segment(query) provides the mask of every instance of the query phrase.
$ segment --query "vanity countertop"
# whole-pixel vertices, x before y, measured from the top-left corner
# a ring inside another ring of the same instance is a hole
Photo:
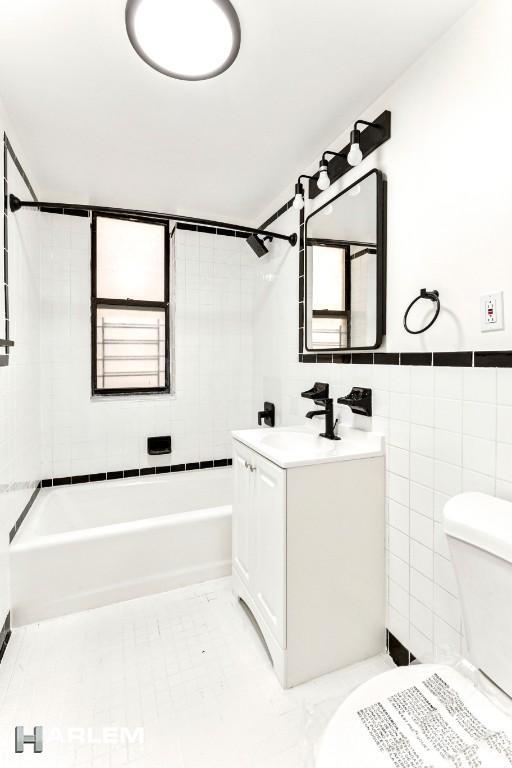
[[[383,434],[356,429],[345,425],[339,431],[340,441],[332,441],[319,436],[318,430],[305,425],[288,427],[264,428],[232,431],[232,437],[284,469],[295,467],[384,456],[385,442]]]

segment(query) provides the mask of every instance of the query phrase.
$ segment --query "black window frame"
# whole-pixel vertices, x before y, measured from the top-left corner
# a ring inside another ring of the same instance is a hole
[[[170,371],[170,231],[169,220],[165,219],[140,216],[93,212],[91,220],[91,381],[92,393],[94,397],[132,395],[170,394]],[[155,309],[164,310],[165,324],[165,385],[161,387],[99,388],[97,384],[97,313],[99,308],[116,308],[150,310]],[[97,296],[97,218],[107,218],[164,226],[164,247],[163,251],[164,265],[164,301],[137,300],[133,299],[115,299]]]

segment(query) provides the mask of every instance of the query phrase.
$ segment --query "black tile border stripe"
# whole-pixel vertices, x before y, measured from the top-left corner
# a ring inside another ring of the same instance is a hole
[[[8,181],[8,165],[7,161],[9,155],[27,187],[33,200],[37,203],[37,196],[12,146],[6,133],[4,131],[3,138],[3,186],[4,194],[3,227],[3,288],[5,299],[4,303],[5,311],[5,340],[10,341],[10,320],[9,297],[9,264],[8,241],[8,202],[9,198]],[[5,353],[0,356],[0,367],[8,366],[9,362],[9,346],[5,346]]]
[[[415,659],[414,655],[386,628],[386,650],[394,662],[398,666],[409,666]]]
[[[475,351],[419,353],[410,352],[340,353],[299,353],[297,360],[301,363],[358,364],[393,365],[436,367],[481,367],[512,368],[512,350],[505,350],[501,351]]]
[[[43,479],[34,493],[18,522],[16,530],[24,519],[37,495],[39,488],[58,487],[95,482],[148,476],[186,471],[190,471],[232,466],[232,458],[224,458],[199,461],[170,465],[155,466],[103,472],[71,476]]]
[[[15,524],[12,528],[9,533],[9,542],[10,544],[13,540],[20,527],[24,521],[28,513],[39,493],[41,487],[41,483],[38,483],[31,496],[17,520]]]
[[[1,662],[5,653],[6,648],[9,642],[11,635],[11,628],[10,611],[6,617],[4,621],[3,625],[0,631],[0,662]]]

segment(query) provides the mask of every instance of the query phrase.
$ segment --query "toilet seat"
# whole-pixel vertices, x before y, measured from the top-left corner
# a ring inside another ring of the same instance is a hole
[[[468,679],[451,667],[433,664],[400,667],[381,674],[357,688],[340,706],[326,728],[319,747],[315,768],[438,768],[455,765],[448,756],[470,750],[480,758],[482,766],[504,767],[512,764],[512,719],[499,708]],[[463,756],[460,765],[467,766]]]

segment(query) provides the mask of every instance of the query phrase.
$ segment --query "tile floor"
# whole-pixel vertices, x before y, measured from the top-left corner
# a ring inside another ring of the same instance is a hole
[[[32,625],[14,632],[0,668],[0,766],[47,765],[56,768],[301,768],[311,765],[311,747],[330,714],[352,689],[370,677],[393,666],[389,657],[383,655],[284,692],[280,687],[252,623],[231,594],[229,578],[164,593]],[[14,725],[23,725],[27,733],[36,725],[44,725],[44,753],[36,755],[28,745],[23,755],[14,755]]]

